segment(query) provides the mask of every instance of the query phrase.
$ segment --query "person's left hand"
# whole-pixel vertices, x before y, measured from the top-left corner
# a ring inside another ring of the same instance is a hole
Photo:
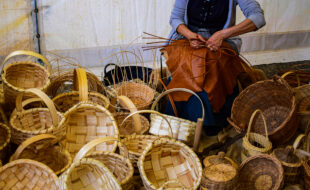
[[[217,51],[220,47],[221,46],[224,39],[224,37],[221,31],[219,31],[215,33],[207,40],[206,44],[208,48],[212,51]]]

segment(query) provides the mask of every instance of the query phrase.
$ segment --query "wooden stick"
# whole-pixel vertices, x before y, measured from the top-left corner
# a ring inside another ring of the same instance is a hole
[[[203,123],[203,118],[199,118],[197,122],[196,127],[194,141],[193,149],[196,153],[197,152],[199,147],[199,143],[201,135]]]

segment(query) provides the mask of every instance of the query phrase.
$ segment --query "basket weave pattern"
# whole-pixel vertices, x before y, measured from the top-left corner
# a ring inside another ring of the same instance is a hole
[[[131,135],[135,133],[135,130],[133,126],[133,120],[127,120],[121,125],[123,121],[130,113],[128,112],[117,112],[113,114],[113,115],[119,128],[120,137],[124,137],[128,135]],[[138,115],[140,116],[142,130],[138,133],[142,134],[146,133],[148,131],[150,123],[149,122],[147,118],[142,115]]]
[[[4,159],[5,159],[7,152],[8,146],[9,141],[10,143],[11,137],[11,131],[9,127],[4,124],[0,123],[0,161]]]

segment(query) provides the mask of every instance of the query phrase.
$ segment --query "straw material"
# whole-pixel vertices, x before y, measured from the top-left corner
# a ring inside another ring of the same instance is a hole
[[[62,190],[77,190],[81,189],[86,190],[106,190],[111,189],[116,190],[120,190],[121,188],[116,179],[106,166],[96,160],[88,158],[86,158],[76,162],[74,162],[66,172],[61,175],[60,180]]]
[[[36,189],[37,190],[43,189],[56,190],[60,190],[59,185],[58,178],[49,167],[39,162],[27,159],[21,159],[9,163],[4,166],[0,168],[0,189],[28,190]]]
[[[298,127],[296,124],[297,120],[296,113],[296,106],[294,94],[290,87],[283,79],[279,78],[275,78],[270,80],[261,81],[251,85],[241,92],[239,96],[235,100],[232,107],[231,119],[228,119],[229,123],[239,132],[244,131],[246,128],[252,113],[257,109],[262,110],[267,122],[269,139],[276,145],[283,144],[290,140],[294,135]],[[265,133],[264,125],[262,117],[258,117],[254,122],[252,128],[253,132],[261,134]]]
[[[278,190],[282,188],[283,178],[283,169],[279,160],[269,155],[261,154],[262,155],[253,156],[244,161],[240,166],[239,174],[239,180],[238,182],[239,186],[238,190]]]
[[[2,123],[0,123],[0,161],[5,159],[7,157],[8,151],[8,146],[11,139],[11,132],[10,128],[6,125]]]
[[[36,135],[43,134],[53,134],[59,139],[63,138],[65,134],[65,118],[62,113],[56,111],[54,104],[48,97],[48,96],[38,89],[28,89],[18,94],[16,101],[16,112],[13,112],[10,118],[10,124],[12,128],[12,142],[16,144],[20,144],[28,138]],[[45,103],[48,108],[34,108],[26,110],[22,109],[22,100],[24,93],[31,93],[39,97]]]
[[[306,160],[304,163],[303,161],[304,175],[305,189],[310,189],[310,160]]]
[[[200,184],[202,176],[202,167],[200,161],[196,155],[189,147],[182,143],[173,139],[159,138],[148,145],[145,149],[141,157],[139,158],[138,165],[141,177],[143,181],[144,187],[148,190],[154,190],[162,186],[166,181],[176,180],[182,184],[187,188],[193,189],[197,189]]]
[[[35,160],[44,164],[50,167],[54,171],[56,175],[58,175],[65,171],[72,163],[72,159],[68,151],[62,148],[57,145],[57,139],[55,136],[47,134],[41,134],[43,135],[38,135],[30,138],[23,142],[17,149],[15,153],[11,156],[10,161],[21,159],[28,159]]]
[[[127,120],[121,126],[121,124],[124,120],[130,113],[131,112],[117,112],[113,114],[113,115],[115,119],[119,130],[120,136],[122,138],[128,135],[131,135],[135,133],[141,134],[145,134],[149,129],[149,126],[150,124],[148,120],[145,116],[141,115],[139,115],[141,123],[141,126],[142,128],[140,132],[135,132],[134,124],[133,123],[133,119]]]

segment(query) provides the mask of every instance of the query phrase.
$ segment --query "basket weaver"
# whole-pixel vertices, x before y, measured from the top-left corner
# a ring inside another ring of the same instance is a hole
[[[78,68],[74,70],[74,91],[67,93],[61,94],[53,98],[53,102],[57,105],[57,107],[61,112],[65,112],[67,111],[73,106],[79,102],[91,101],[104,107],[107,108],[109,107],[109,99],[101,94],[96,92],[88,92],[89,86],[88,88],[87,75],[85,70],[81,68]]]
[[[48,134],[41,134],[43,135],[38,135],[30,138],[26,140],[20,145],[12,156],[11,155],[10,161],[21,159],[29,159],[37,161],[42,163],[50,167],[54,171],[56,175],[58,175],[65,171],[69,167],[72,162],[72,159],[69,153],[64,149],[59,146],[55,145],[57,143],[57,139],[55,136]]]
[[[116,178],[119,183],[124,190],[133,190],[134,188],[133,183],[131,183],[134,171],[133,167],[129,159],[128,151],[126,147],[115,138],[98,138],[88,143],[80,149],[80,150],[76,155],[74,162],[78,161],[85,157],[86,158],[91,158],[99,161],[107,167],[113,174]],[[109,141],[114,141],[118,142],[119,148],[123,150],[124,154],[123,156],[115,153],[109,152],[90,152],[93,148],[102,143],[108,142]]]
[[[6,125],[2,123],[0,123],[0,162],[2,159],[2,161],[7,157],[8,151],[8,146],[11,139],[11,132],[10,128]]]
[[[138,165],[140,173],[144,186],[148,190],[154,190],[162,186],[166,182],[172,180],[177,180],[187,188],[192,189],[197,189],[200,184],[202,176],[202,167],[200,161],[196,155],[189,147],[182,143],[173,139],[160,138],[147,145],[141,157],[139,158]]]
[[[28,89],[18,94],[16,101],[16,112],[13,112],[10,118],[10,124],[12,128],[12,143],[19,144],[26,140],[26,139],[36,135],[43,134],[53,134],[59,139],[63,138],[65,134],[65,118],[61,112],[57,112],[53,102],[49,99],[47,95],[38,89]],[[22,98],[25,93],[32,93],[40,98],[45,103],[48,108],[34,108],[26,110],[22,109]]]
[[[27,159],[21,159],[9,163],[4,166],[0,168],[0,189],[24,190],[39,189],[59,190],[59,183],[58,178],[50,168],[43,164],[39,162]]]
[[[3,71],[1,76],[3,83],[3,87],[4,97],[6,105],[6,109],[11,110],[15,107],[15,100],[18,93],[22,92],[26,89],[33,88],[38,88],[43,91],[45,91],[50,83],[50,78],[49,80],[51,70],[50,65],[46,58],[41,55],[31,51],[24,51],[15,51],[8,55],[5,59],[2,65]],[[20,61],[11,63],[5,66],[9,59],[21,55],[28,55],[40,59],[46,65],[47,69],[43,66],[38,63],[33,62],[29,61]],[[31,98],[29,95],[24,98]]]
[[[72,190],[83,189],[87,190],[89,189],[104,190],[111,189],[116,190],[120,190],[121,188],[113,174],[109,170],[108,168],[98,161],[93,159],[87,158],[83,159],[73,163],[68,170],[65,171],[60,177],[60,183],[63,190]]]

